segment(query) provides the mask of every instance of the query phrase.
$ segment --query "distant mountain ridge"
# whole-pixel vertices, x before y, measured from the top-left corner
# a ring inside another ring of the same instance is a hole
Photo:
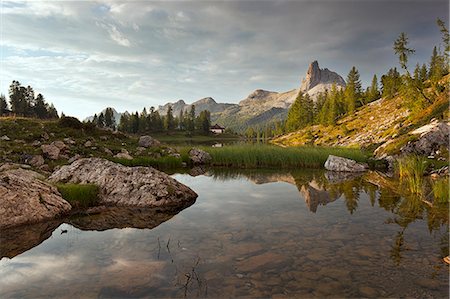
[[[276,122],[284,120],[290,107],[294,102],[299,92],[308,93],[314,100],[320,92],[331,89],[333,83],[339,88],[344,88],[346,84],[343,78],[338,74],[326,68],[321,70],[317,61],[313,61],[309,65],[308,69],[299,87],[285,92],[278,92],[259,89],[255,90],[237,104],[223,103],[217,103],[213,98],[209,97],[203,98],[190,104],[181,99],[175,102],[171,102],[158,106],[157,111],[162,115],[166,115],[169,107],[171,105],[173,115],[178,116],[180,111],[189,112],[193,104],[197,115],[202,111],[207,110],[211,112],[211,121],[232,129],[237,132],[244,132],[248,127],[255,126],[262,126],[270,125]],[[119,123],[121,113],[114,111],[115,118],[117,113],[118,117],[117,123]],[[90,117],[85,120],[94,118]]]

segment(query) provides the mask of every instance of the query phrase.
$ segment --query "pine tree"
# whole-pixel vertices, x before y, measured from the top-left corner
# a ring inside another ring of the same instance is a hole
[[[8,109],[8,106],[5,95],[3,94],[1,94],[0,97],[0,116],[2,116],[6,114],[6,110]]]
[[[361,100],[362,91],[361,88],[361,83],[359,73],[355,66],[353,66],[349,73],[347,77],[347,82],[344,95],[345,95],[346,112],[347,112],[351,113],[355,111],[357,105]]]
[[[376,100],[380,98],[380,93],[378,85],[378,82],[376,74],[375,74],[372,79],[372,81],[371,85],[368,89],[367,96],[366,94],[366,99],[365,103],[368,103]]]
[[[110,107],[106,108],[104,117],[105,125],[106,128],[110,128],[114,130],[116,125],[115,122],[114,114],[112,108],[108,108]]]
[[[408,39],[407,35],[403,32],[402,32],[394,43],[394,47],[395,54],[397,54],[399,58],[399,62],[402,68],[406,71],[407,71],[407,69],[408,55],[416,53],[415,52],[415,50],[407,47],[408,45]]]
[[[173,114],[172,107],[173,106],[169,105],[166,116],[165,115],[164,124],[164,129],[167,130],[173,130],[174,128],[174,119]]]
[[[53,119],[57,119],[59,118],[58,113],[56,109],[52,103],[49,108],[47,112],[48,118]]]
[[[36,98],[34,107],[33,108],[34,113],[33,114],[37,117],[42,119],[47,118],[49,118],[48,110],[49,110],[48,104],[46,103],[42,94],[38,94]]]
[[[179,115],[178,119],[179,121],[179,129],[183,131],[184,129],[185,131],[185,123],[183,109],[181,109]]]
[[[381,77],[382,89],[382,96],[387,99],[392,99],[398,92],[402,84],[400,75],[396,68],[392,68],[388,71],[389,72]]]
[[[103,112],[102,111],[98,117],[97,122],[97,126],[101,128],[105,127],[105,116]]]
[[[190,108],[189,116],[187,118],[187,127],[188,131],[194,131],[195,127],[195,105],[191,105],[191,110]]]

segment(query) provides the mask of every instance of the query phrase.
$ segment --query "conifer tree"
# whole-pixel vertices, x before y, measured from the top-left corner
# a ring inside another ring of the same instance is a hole
[[[345,101],[346,109],[345,107],[346,112],[347,112],[351,113],[355,111],[356,107],[361,100],[362,91],[361,88],[361,83],[359,73],[355,66],[353,66],[349,73],[347,77],[347,82],[344,94],[345,96]]]
[[[3,94],[1,94],[0,97],[0,116],[2,116],[6,114],[6,110],[8,109],[8,106],[5,95]]]

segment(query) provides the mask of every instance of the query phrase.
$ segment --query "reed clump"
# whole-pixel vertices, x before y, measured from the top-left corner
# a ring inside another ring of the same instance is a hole
[[[201,148],[211,154],[212,160],[212,165],[219,166],[243,168],[312,168],[322,168],[329,155],[334,155],[351,159],[361,162],[368,162],[369,154],[359,149],[339,147],[326,147],[312,146],[290,147],[284,148],[277,146],[260,144],[262,145],[239,145],[217,148]]]
[[[408,188],[411,193],[418,195],[423,195],[424,189],[424,177],[425,171],[427,167],[427,161],[425,158],[415,155],[411,155],[402,158],[397,161],[397,171],[400,181]]]

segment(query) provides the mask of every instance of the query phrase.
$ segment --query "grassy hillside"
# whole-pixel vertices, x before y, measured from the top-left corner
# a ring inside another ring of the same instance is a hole
[[[434,103],[425,109],[413,115],[404,104],[404,100],[399,96],[392,99],[380,99],[371,103],[361,107],[353,113],[345,116],[337,121],[336,125],[332,126],[314,125],[305,128],[274,139],[272,143],[284,146],[314,145],[329,146],[344,146],[365,148],[373,151],[380,147],[376,154],[393,154],[398,153],[399,148],[415,137],[408,134],[414,129],[429,122],[432,118],[441,119],[448,119],[449,100],[445,91],[438,95]],[[448,81],[448,75],[446,79]]]

